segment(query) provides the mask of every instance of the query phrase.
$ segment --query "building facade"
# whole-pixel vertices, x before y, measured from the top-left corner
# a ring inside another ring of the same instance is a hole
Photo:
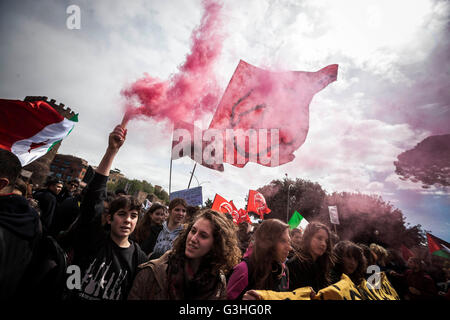
[[[64,181],[69,181],[75,178],[82,180],[86,172],[88,167],[88,163],[86,160],[70,155],[56,154],[53,160],[50,165],[50,174]]]

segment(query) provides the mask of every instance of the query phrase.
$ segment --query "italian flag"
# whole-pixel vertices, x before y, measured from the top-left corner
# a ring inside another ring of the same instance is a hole
[[[309,223],[299,212],[295,211],[288,223],[288,224],[291,230],[292,229],[297,228],[303,231],[304,231],[306,227]]]
[[[68,120],[58,113],[54,108],[44,101],[27,102],[18,100],[10,100],[0,99],[0,148],[10,151],[18,157],[23,167],[44,155],[56,144],[69,134],[78,120],[78,114]]]
[[[450,259],[450,244],[439,238],[430,234],[431,233],[426,233],[427,237],[429,250],[432,255],[434,255]]]

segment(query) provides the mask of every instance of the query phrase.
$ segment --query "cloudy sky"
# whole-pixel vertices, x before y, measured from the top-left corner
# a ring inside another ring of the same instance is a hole
[[[314,96],[310,106],[310,127],[306,141],[295,153],[295,161],[278,167],[270,168],[251,163],[241,170],[225,163],[225,172],[217,172],[198,165],[191,186],[202,185],[205,200],[217,193],[243,207],[248,190],[260,187],[275,179],[298,177],[320,183],[327,192],[356,191],[380,195],[402,211],[410,225],[420,224],[440,238],[450,241],[450,190],[436,187],[423,189],[421,184],[399,180],[393,163],[399,154],[411,148],[428,136],[449,133],[450,114],[449,21],[450,7],[448,1],[428,0],[403,1],[263,0],[224,0],[221,15],[224,38],[221,53],[215,65],[216,80],[224,91],[240,59],[259,67],[289,70],[316,71],[330,64],[339,64],[338,80]],[[191,49],[191,33],[199,24],[204,10],[200,0],[60,1],[54,0],[32,1],[0,1],[0,97],[6,99],[22,99],[28,95],[44,95],[63,103],[79,113],[79,123],[58,151],[84,158],[92,165],[97,165],[106,147],[108,134],[123,117],[125,101],[120,92],[146,73],[163,81],[177,73]],[[127,141],[114,163],[128,178],[145,179],[168,190],[171,137],[171,124],[143,119],[130,122]],[[186,189],[194,162],[187,157],[173,162],[172,191]],[[67,20],[72,14],[65,11],[71,4],[80,7],[80,29],[68,29]],[[205,115],[202,121],[207,127],[213,113]]]

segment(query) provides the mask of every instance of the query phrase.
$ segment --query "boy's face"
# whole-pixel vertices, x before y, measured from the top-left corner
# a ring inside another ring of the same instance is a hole
[[[78,184],[75,182],[70,182],[67,184],[67,188],[69,192],[74,193],[79,188],[79,184]]]
[[[120,209],[113,214],[111,219],[111,215],[107,215],[108,222],[111,226],[111,232],[115,237],[120,238],[127,238],[134,230],[136,226],[138,219],[138,213],[137,209],[129,210],[126,208]]]
[[[49,190],[56,195],[58,195],[61,191],[63,187],[64,186],[60,183],[57,183],[53,184],[49,186]]]

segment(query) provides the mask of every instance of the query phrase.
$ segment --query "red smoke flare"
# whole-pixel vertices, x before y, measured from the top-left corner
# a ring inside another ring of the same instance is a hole
[[[158,121],[165,120],[175,123],[181,120],[191,122],[205,114],[215,111],[221,92],[217,84],[213,70],[214,64],[220,54],[224,37],[220,32],[221,23],[219,15],[222,6],[213,0],[204,0],[202,3],[204,10],[200,25],[194,30],[191,36],[192,45],[190,54],[188,54],[185,63],[178,67],[179,71],[168,80],[162,81],[145,73],[143,77],[121,92],[126,99],[126,111],[121,125],[125,127],[128,121],[141,115],[152,118]]]

